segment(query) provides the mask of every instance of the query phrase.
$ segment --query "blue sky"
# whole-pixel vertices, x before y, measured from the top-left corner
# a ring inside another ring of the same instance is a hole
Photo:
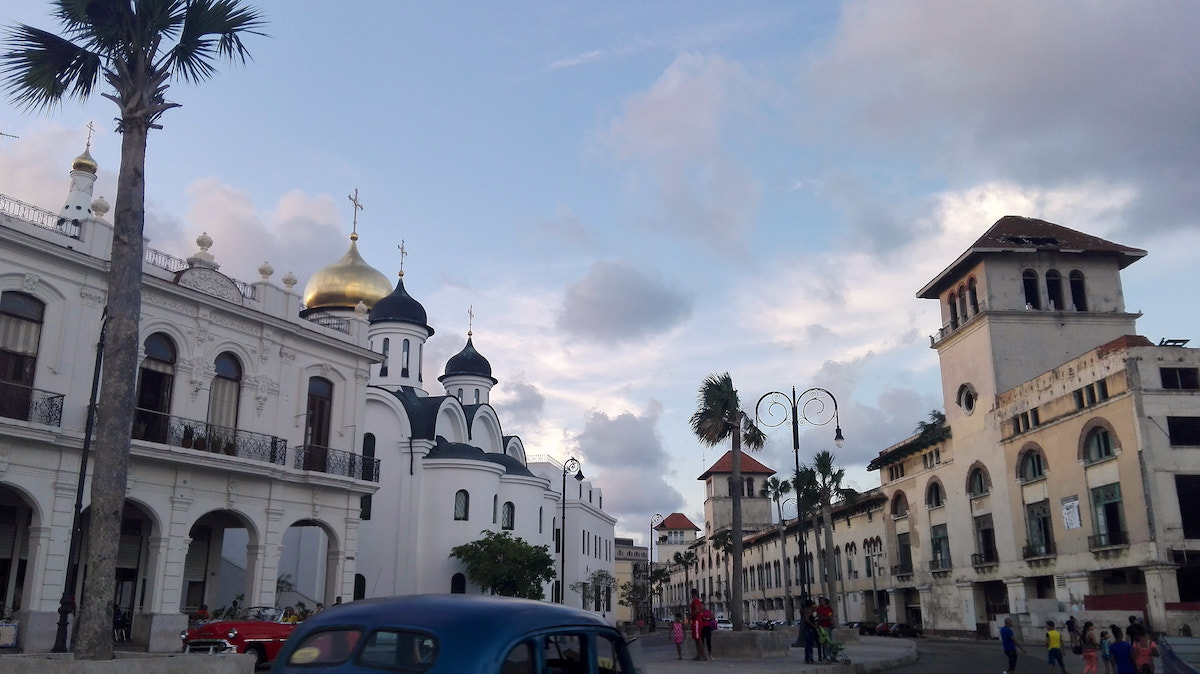
[[[697,390],[707,373],[729,371],[748,406],[769,390],[821,386],[838,395],[846,444],[837,457],[860,489],[878,483],[864,465],[942,404],[930,334],[940,326],[936,305],[914,294],[1003,214],[1034,216],[1150,251],[1124,274],[1127,307],[1146,312],[1138,327],[1149,338],[1200,338],[1196,311],[1200,154],[1200,8],[1192,2],[1067,2],[1036,0],[964,3],[899,0],[844,2],[401,3],[373,0],[345,4],[298,0],[261,4],[271,37],[247,40],[255,59],[198,87],[176,82],[167,93],[177,104],[150,139],[146,177],[150,246],[182,257],[195,251],[194,237],[207,230],[224,273],[251,281],[263,260],[302,279],[341,256],[350,230],[349,192],[360,190],[359,243],[368,262],[392,277],[405,241],[406,288],[426,306],[437,333],[425,353],[436,369],[461,348],[473,304],[475,342],[501,380],[492,397],[507,432],[522,435],[529,453],[579,457],[620,521],[617,530],[643,541],[651,513],[681,511],[700,523],[703,494],[697,477],[724,449],[702,449],[687,430]],[[0,146],[0,193],[56,211],[66,194],[68,162],[81,150],[88,120],[99,128],[91,150],[101,166],[96,192],[113,200],[120,149],[112,103],[100,98],[34,115],[0,102]],[[8,0],[8,20],[54,29],[46,3]],[[758,459],[782,472],[792,464],[790,433],[778,432]],[[832,446],[832,428],[804,428],[801,460]]]

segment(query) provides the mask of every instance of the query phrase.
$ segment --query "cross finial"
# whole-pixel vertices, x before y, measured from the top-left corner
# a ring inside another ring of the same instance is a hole
[[[401,244],[398,245],[398,249],[400,253],[400,269],[399,274],[402,278],[404,274],[403,266],[404,268],[404,259],[408,254],[406,250],[403,238]]]
[[[470,305],[468,310],[469,324],[468,337],[472,336],[474,312],[473,311],[473,305]]]
[[[90,150],[90,143],[92,136],[94,132],[94,126],[91,120],[87,125],[88,130],[88,134],[86,146]]]
[[[356,241],[357,237],[356,227],[357,229],[357,217],[358,211],[363,210],[364,207],[358,198],[358,191],[356,187],[353,195],[349,195],[348,198],[353,204],[353,229],[352,236]]]

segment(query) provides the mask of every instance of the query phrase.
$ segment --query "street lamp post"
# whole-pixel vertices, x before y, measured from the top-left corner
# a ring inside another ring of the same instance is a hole
[[[653,577],[652,573],[653,561],[654,531],[655,527],[662,523],[664,518],[661,514],[655,513],[650,520],[649,536],[648,540],[647,583],[647,596],[650,609],[651,631],[654,631],[656,627],[656,618],[653,607]]]
[[[797,500],[799,558],[803,564],[805,560],[804,527],[804,509],[800,491],[799,428],[801,421],[813,426],[822,426],[835,422],[834,444],[839,448],[843,447],[844,439],[838,415],[838,404],[835,396],[824,388],[812,387],[797,395],[794,385],[790,395],[777,391],[768,392],[759,399],[755,407],[757,424],[776,427],[791,421],[795,472],[793,482]],[[790,579],[785,582],[785,609],[789,621],[793,620],[794,610],[791,599]],[[809,573],[804,573],[801,589],[801,601],[807,601],[811,593]],[[827,400],[832,403],[832,415],[826,412]],[[784,544],[781,539],[781,550],[786,557],[786,551],[782,549]],[[827,575],[833,570],[826,568]]]
[[[563,464],[562,473],[562,479],[560,531],[560,575],[559,604],[565,604],[566,579],[565,574],[566,539],[566,521],[565,516],[567,499],[565,490],[567,473],[575,471],[574,477],[576,481],[582,482],[585,478],[581,470],[580,462],[572,456]]]

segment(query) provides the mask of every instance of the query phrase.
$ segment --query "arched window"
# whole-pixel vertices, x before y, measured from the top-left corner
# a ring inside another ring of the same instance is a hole
[[[309,381],[307,403],[305,437],[304,445],[313,445],[321,447],[328,447],[330,436],[333,391],[334,387],[332,382],[327,379],[319,377],[311,377]]]
[[[959,317],[957,297],[956,293],[951,292],[948,297],[948,306],[950,314],[950,323],[951,329],[956,329],[959,325]]]
[[[365,598],[366,586],[366,579],[364,574],[355,574],[352,598],[357,601]]]
[[[29,420],[41,331],[44,314],[44,304],[31,295],[14,291],[7,291],[0,294],[0,417],[23,420]]]
[[[451,594],[465,594],[466,590],[466,579],[464,574],[460,573],[456,573],[452,576],[451,583],[451,588],[450,590]]]
[[[538,529],[539,533],[543,533],[543,529],[544,525],[543,521],[544,515],[544,507],[539,507],[538,522]]]
[[[153,333],[144,342],[145,357],[139,370],[137,398],[137,409],[135,413],[134,438],[163,443],[167,441],[168,424],[171,407],[176,358],[176,349],[171,339],[162,333]]]
[[[1048,270],[1045,277],[1049,307],[1052,310],[1060,311],[1064,309],[1062,279],[1060,273],[1056,270]]]
[[[363,439],[362,453],[363,459],[360,479],[367,481],[378,482],[377,466],[376,462],[371,460],[375,458],[376,439],[373,433],[365,433]]]
[[[493,495],[492,519],[492,523],[495,524],[498,522],[498,516],[499,506],[498,495]]]
[[[418,352],[417,356],[418,362],[418,381],[421,382],[423,381],[423,344],[418,344]]]
[[[458,388],[456,394],[457,399],[458,399],[461,403],[463,399],[463,390],[462,388]]]
[[[233,429],[237,428],[242,370],[240,364],[234,355],[227,351],[217,356],[214,363],[215,373],[210,390],[207,422],[211,425]]]
[[[475,388],[474,391],[474,404],[479,404],[481,396],[479,388]]]
[[[379,375],[385,378],[388,374],[388,360],[390,349],[390,338],[384,337],[382,344],[382,362],[381,362]]]
[[[1075,311],[1087,311],[1088,305],[1086,298],[1084,276],[1082,272],[1078,270],[1072,270],[1069,275],[1069,281],[1072,304]]]
[[[463,490],[456,491],[454,507],[454,520],[459,521],[469,521],[469,516],[470,499],[468,491]]]
[[[926,497],[926,506],[931,509],[941,507],[945,504],[944,492],[940,483],[936,481],[931,481],[928,487]]]
[[[965,285],[960,285],[958,291],[959,314],[964,324],[969,317],[967,306]]]
[[[1021,458],[1019,470],[1019,477],[1022,482],[1028,482],[1043,478],[1045,473],[1045,468],[1043,456],[1039,449],[1033,448],[1024,452]]]
[[[972,315],[978,314],[980,310],[979,306],[977,290],[977,282],[975,278],[971,278],[968,283],[968,304]]]
[[[1041,308],[1037,273],[1031,269],[1026,269],[1023,273],[1023,284],[1025,304],[1028,309],[1037,310]]]
[[[1085,463],[1094,463],[1114,456],[1113,442],[1110,433],[1106,428],[1100,427],[1092,428],[1088,433],[1084,445],[1084,459]]]
[[[896,492],[892,502],[891,514],[896,518],[907,516],[909,511],[907,500],[903,492]]]
[[[990,486],[987,473],[982,467],[976,467],[968,474],[967,488],[967,492],[970,497],[977,497],[987,494],[990,490]]]
[[[501,526],[503,530],[513,530],[515,525],[515,505],[511,502],[504,502],[502,509],[502,515]]]
[[[401,370],[401,377],[409,377],[410,350],[410,340],[404,339],[402,343]]]
[[[965,414],[969,416],[973,413],[977,399],[976,393],[972,385],[968,383],[960,386],[957,397],[958,404]]]

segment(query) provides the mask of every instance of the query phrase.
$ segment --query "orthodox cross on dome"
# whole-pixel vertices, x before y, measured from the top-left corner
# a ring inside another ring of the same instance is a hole
[[[473,305],[469,305],[468,313],[469,321],[468,337],[471,337],[473,333],[473,317],[474,319]]]
[[[403,266],[404,268],[404,258],[408,255],[407,251],[405,247],[405,242],[402,238],[402,242],[397,247],[400,253],[400,268],[399,275],[402,277],[404,274]]]
[[[94,126],[91,120],[87,125],[88,133],[86,145],[89,150],[90,148],[90,142],[94,132]]]
[[[357,226],[357,217],[358,211],[363,210],[364,207],[358,198],[358,191],[356,187],[353,195],[348,195],[348,199],[352,202],[353,206],[353,220],[352,218],[353,226],[352,235],[354,239],[357,239],[357,234],[356,230]]]

